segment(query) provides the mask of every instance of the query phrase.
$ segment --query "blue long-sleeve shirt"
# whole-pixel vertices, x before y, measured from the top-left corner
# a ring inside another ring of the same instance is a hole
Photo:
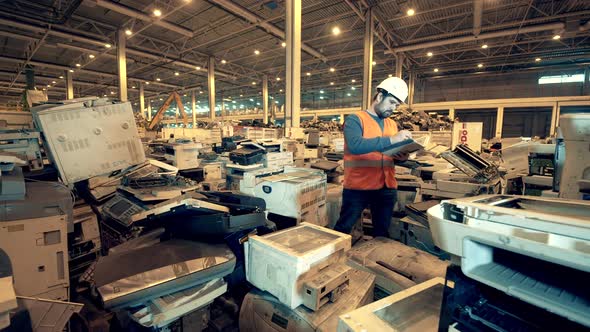
[[[346,118],[344,126],[344,136],[347,146],[347,147],[351,154],[359,155],[377,151],[377,152],[381,152],[391,145],[390,137],[363,138],[363,130],[361,121],[357,115],[352,114]],[[382,119],[369,113],[370,116],[378,123],[383,131],[384,126],[384,119]]]

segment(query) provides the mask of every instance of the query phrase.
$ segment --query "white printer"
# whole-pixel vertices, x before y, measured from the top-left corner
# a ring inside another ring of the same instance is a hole
[[[450,253],[455,264],[460,265],[460,273],[482,285],[517,299],[523,304],[517,308],[529,306],[534,310],[543,309],[543,315],[534,315],[532,319],[539,319],[547,315],[555,315],[554,321],[565,317],[565,321],[590,327],[590,296],[587,283],[590,278],[590,202],[529,196],[485,195],[444,201],[428,210],[428,218],[434,241],[442,249]],[[473,310],[477,309],[478,305],[473,306]]]

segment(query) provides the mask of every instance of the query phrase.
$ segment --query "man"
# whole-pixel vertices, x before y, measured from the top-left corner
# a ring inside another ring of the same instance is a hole
[[[345,147],[344,158],[344,184],[341,213],[334,229],[344,233],[350,233],[354,225],[361,216],[363,210],[369,205],[371,211],[374,235],[387,237],[392,215],[393,207],[397,198],[397,184],[395,176],[394,160],[407,160],[409,154],[399,154],[392,157],[382,154],[388,146],[412,137],[408,130],[398,131],[396,123],[390,117],[397,106],[404,102],[408,95],[408,86],[402,79],[395,77],[386,79],[377,86],[377,93],[373,98],[371,106],[367,110],[358,112],[347,117],[344,126]]]

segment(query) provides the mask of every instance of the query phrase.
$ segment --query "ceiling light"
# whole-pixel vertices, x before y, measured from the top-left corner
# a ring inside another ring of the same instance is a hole
[[[320,99],[323,100],[325,98],[322,96],[320,96]]]
[[[559,35],[554,35],[553,38],[553,40],[557,40],[561,38],[561,36]]]
[[[95,57],[95,55],[91,54],[89,56],[90,59],[94,59]]]
[[[286,42],[282,42],[281,45],[283,48],[286,48]]]
[[[81,67],[81,64],[78,63],[74,66],[78,67]]]
[[[157,17],[160,17],[162,14],[161,10],[157,9],[154,9],[153,11],[153,15]]]
[[[103,46],[105,46],[105,48],[110,48],[113,46],[111,44],[107,43]]]
[[[52,84],[56,84],[56,81],[52,81]]]
[[[59,76],[60,80],[61,79],[65,78],[63,76]]]
[[[243,97],[243,94],[240,94],[240,97]]]
[[[72,69],[70,69],[69,72],[72,73],[75,71]]]
[[[283,89],[278,90],[281,92],[283,92]]]
[[[427,52],[427,56],[430,57],[434,56],[433,55],[433,53],[431,52]]]
[[[482,68],[483,67],[483,63],[482,65],[481,63],[477,65],[478,68]]]
[[[330,82],[330,85],[334,85],[335,83],[334,82]]]
[[[256,85],[256,82],[254,81],[253,80],[252,85]]]
[[[125,33],[127,36],[131,36],[132,35],[132,31],[129,29],[127,29],[126,28]]]
[[[415,14],[415,10],[411,8],[407,10],[407,15],[409,16],[413,16]]]
[[[199,91],[200,94],[203,94],[203,91]]]
[[[541,60],[541,58],[535,58],[535,62],[540,62]]]
[[[51,87],[52,86],[48,84],[47,87]]]
[[[182,95],[185,97],[187,97],[187,94]]]
[[[352,93],[347,93],[347,97],[348,95],[350,98],[351,94]]]
[[[136,87],[137,86],[132,86],[132,89],[135,89]]]
[[[175,72],[174,74],[175,76],[179,76],[179,72]]]
[[[105,97],[108,95],[105,94],[101,96]]]
[[[110,93],[111,95],[115,94],[112,90]]]
[[[196,66],[196,70],[201,70],[201,67],[200,66]]]
[[[488,47],[488,45],[486,44],[484,44],[480,47],[483,49],[487,49]]]
[[[440,70],[438,68],[434,68],[434,72],[438,72]]]
[[[332,67],[328,70],[330,70],[330,72],[335,72],[335,68]]]
[[[357,81],[354,79],[352,79],[351,82],[354,83]]]
[[[156,78],[156,82],[157,80],[158,82],[162,80],[160,78]]]
[[[228,62],[224,59],[222,59],[221,62],[222,64],[226,64]]]
[[[254,54],[257,55],[261,54],[260,53],[260,51],[258,50],[254,50]]]
[[[322,90],[320,90],[319,93],[322,94],[325,92]]]
[[[161,101],[164,99],[160,98],[158,99]]]
[[[306,73],[307,76],[311,76],[311,73],[309,72]]]
[[[373,61],[372,64],[374,66],[377,64],[376,61]]]
[[[276,80],[279,81],[281,80],[280,77],[277,77]]]
[[[357,89],[353,86],[352,88],[351,86],[351,90],[355,90]]]
[[[146,80],[145,84],[148,85],[151,83],[147,81]]]
[[[394,76],[391,74],[388,75],[389,79],[390,78]]]
[[[339,35],[341,32],[340,28],[336,26],[336,28],[335,26],[332,30],[333,35]]]

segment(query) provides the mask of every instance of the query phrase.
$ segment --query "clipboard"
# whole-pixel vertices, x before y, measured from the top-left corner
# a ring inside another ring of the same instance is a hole
[[[424,142],[424,136],[415,140],[413,139],[407,139],[403,141],[393,144],[387,147],[382,153],[386,155],[391,156],[395,155],[399,153],[412,153],[421,150],[425,149]]]

